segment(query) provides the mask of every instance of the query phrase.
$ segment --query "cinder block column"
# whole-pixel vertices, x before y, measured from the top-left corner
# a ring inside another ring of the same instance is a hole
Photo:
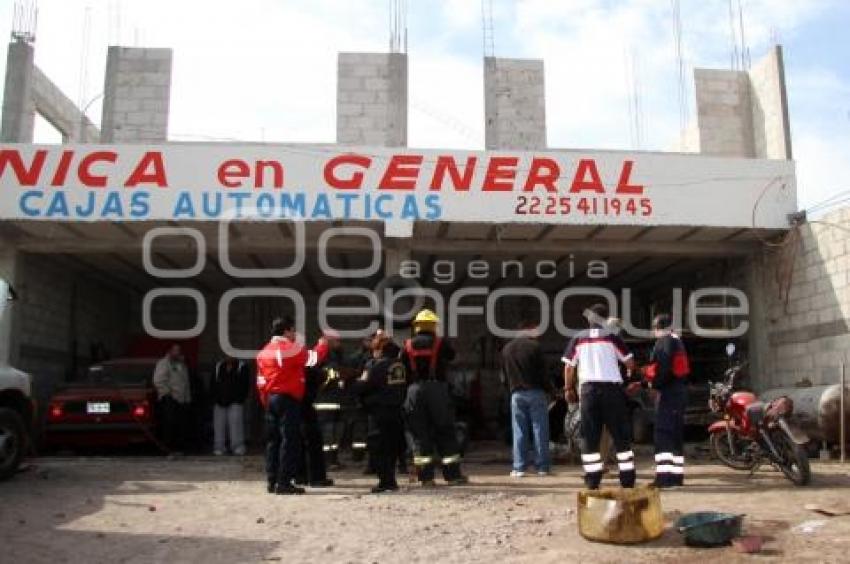
[[[108,51],[101,133],[101,142],[161,142],[167,139],[172,63],[172,50],[163,48],[134,48],[111,46]]]
[[[743,71],[704,69],[695,69],[695,86],[700,147],[700,152],[705,154],[734,157],[754,157],[752,113],[749,80],[747,73]]]
[[[338,53],[337,109],[337,143],[344,144],[402,147],[407,146],[408,78],[408,59],[405,53]]]
[[[778,159],[792,159],[792,151],[787,94],[785,82],[782,46],[776,45],[769,51],[768,55],[753,66],[749,72],[754,140],[754,153],[757,158]]]
[[[781,46],[776,46],[748,71],[705,69],[695,69],[694,73],[697,113],[697,127],[693,136],[685,135],[684,150],[719,156],[771,159],[792,159],[787,96]]]
[[[34,63],[34,47],[24,41],[17,40],[11,42],[8,47],[4,94],[2,112],[2,130],[0,136],[3,142],[10,142],[31,143],[33,139],[33,133],[35,114],[35,105],[32,93],[32,87]]]
[[[544,69],[543,60],[508,59],[485,57],[484,62],[485,130],[485,145],[488,150],[498,149],[531,150],[543,149],[547,147],[546,134]]]

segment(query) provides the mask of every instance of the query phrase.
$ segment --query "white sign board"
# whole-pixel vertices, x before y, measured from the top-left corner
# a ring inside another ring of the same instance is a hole
[[[395,224],[416,221],[638,225],[676,225],[781,228],[788,226],[787,214],[796,211],[794,162],[707,157],[681,154],[576,151],[496,152],[452,151],[333,146],[194,144],[139,145],[68,145],[55,146],[0,144],[0,219],[74,221],[214,220],[233,216],[247,220],[303,219],[308,220],[375,220]]]

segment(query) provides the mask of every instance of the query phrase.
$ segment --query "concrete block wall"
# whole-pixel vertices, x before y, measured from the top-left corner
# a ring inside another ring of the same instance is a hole
[[[65,380],[73,363],[72,343],[76,343],[76,354],[80,368],[88,361],[91,344],[101,342],[113,356],[122,352],[127,342],[130,295],[125,289],[78,271],[70,270],[68,265],[47,255],[19,254],[16,269],[16,281],[19,300],[13,305],[16,309],[14,318],[15,346],[11,360],[14,366],[33,374],[37,393],[40,399],[46,399],[57,385]]]
[[[533,150],[546,148],[545,90],[544,81],[544,66],[542,60],[512,59],[485,57],[484,62],[485,130],[485,145],[488,150],[498,149]]]
[[[758,158],[779,159],[791,159],[792,155],[787,96],[785,81],[782,48],[777,45],[772,48],[768,54],[749,71],[752,113],[754,153]]]
[[[694,73],[699,134],[700,153],[722,156],[754,157],[752,114],[749,80],[746,72],[709,69],[696,69]]]
[[[408,59],[405,53],[338,53],[337,106],[337,143],[345,144],[405,147],[407,142],[408,82]]]
[[[838,383],[842,361],[850,367],[850,246],[847,235],[850,224],[850,207],[829,213],[821,222],[807,223],[800,227],[800,241],[780,250],[767,249],[753,264],[755,309],[753,323],[763,329],[758,349],[760,367],[756,382],[758,389],[798,385],[808,382],[814,385]],[[786,307],[778,280],[790,282]],[[784,274],[792,263],[790,279]]]
[[[112,46],[108,49],[107,66],[105,78],[101,141],[106,143],[119,142],[161,142],[167,140],[172,64],[172,50],[164,48],[135,48]]]
[[[792,159],[787,96],[785,85],[784,67],[781,47],[777,45],[748,71],[708,69],[694,69],[697,118],[697,142],[687,134],[683,134],[682,150],[720,156],[771,159]]]

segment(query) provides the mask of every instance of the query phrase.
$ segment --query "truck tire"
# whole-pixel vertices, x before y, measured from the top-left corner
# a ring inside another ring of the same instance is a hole
[[[648,417],[641,406],[637,406],[632,409],[631,417],[632,425],[632,439],[635,444],[647,444],[653,441],[653,429]]]
[[[26,445],[26,439],[25,426],[21,417],[16,411],[8,408],[0,408],[0,480],[8,479],[15,474],[23,458]]]

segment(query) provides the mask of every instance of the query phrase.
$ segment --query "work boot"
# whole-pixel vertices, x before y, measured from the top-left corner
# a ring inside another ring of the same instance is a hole
[[[301,495],[306,493],[304,488],[298,487],[292,484],[278,484],[276,488],[274,493],[278,495]]]
[[[267,491],[270,495],[271,494],[275,493],[276,485],[277,484],[273,481],[269,480],[268,482],[267,480]]]
[[[422,488],[427,489],[431,489],[436,488],[436,484],[435,480],[431,479],[426,479],[428,480],[422,480],[421,483]]]
[[[389,492],[394,492],[399,490],[399,485],[392,483],[394,484],[379,484],[371,489],[371,493],[376,494],[384,493]]]
[[[652,483],[653,486],[659,489],[666,489],[678,487],[684,485],[674,476],[657,476]]]
[[[334,484],[334,480],[329,478],[323,478],[325,479],[310,481],[308,486],[316,488],[321,488],[332,487]]]

